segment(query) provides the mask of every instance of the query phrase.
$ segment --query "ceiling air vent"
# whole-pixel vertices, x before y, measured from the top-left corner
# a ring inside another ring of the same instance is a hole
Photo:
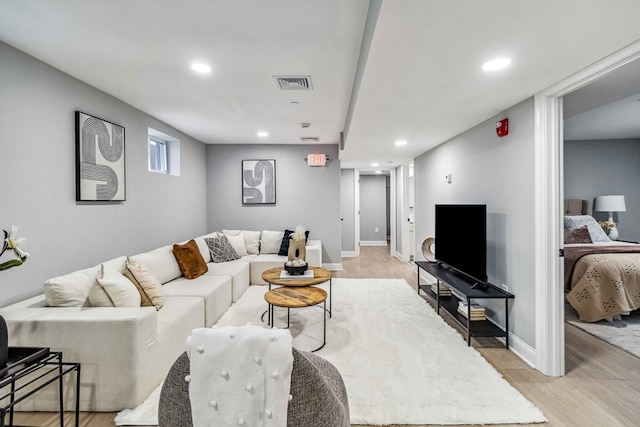
[[[301,142],[317,142],[319,141],[319,137],[301,137]]]
[[[311,78],[307,75],[308,76],[273,76],[276,80],[277,83],[282,90],[312,90]]]

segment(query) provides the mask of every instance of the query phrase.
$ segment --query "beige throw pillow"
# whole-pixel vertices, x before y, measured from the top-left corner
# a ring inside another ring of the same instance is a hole
[[[142,265],[131,259],[127,261],[127,266],[123,273],[136,287],[141,297],[141,306],[154,306],[158,310],[162,309],[164,292],[160,281],[150,272],[145,269]]]
[[[232,247],[233,247],[239,256],[245,256],[248,254],[245,246],[245,242],[243,232],[238,233],[240,234],[234,235],[226,235],[227,238]]]
[[[77,271],[47,280],[44,285],[44,293],[48,305],[52,307],[80,307],[89,305],[89,293],[99,273],[99,269],[97,266],[86,269]]]
[[[139,292],[132,282],[119,272],[102,265],[100,274],[90,291],[89,296],[90,305],[94,307],[140,307],[141,303],[141,297]]]
[[[260,239],[261,233],[260,231],[242,230],[233,230],[223,229],[222,231],[224,234],[233,236],[242,233],[244,238],[245,246],[246,250],[248,254],[259,254],[260,250]],[[204,237],[209,237],[208,235]]]
[[[260,247],[260,254],[276,254],[279,252],[284,234],[284,232],[280,231],[275,231],[263,230],[261,234]]]

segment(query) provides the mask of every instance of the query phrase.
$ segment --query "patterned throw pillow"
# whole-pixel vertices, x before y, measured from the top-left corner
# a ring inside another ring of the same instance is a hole
[[[602,228],[592,216],[588,215],[577,215],[573,216],[564,216],[564,229],[574,229],[586,226],[589,231],[591,238],[592,242],[609,242],[611,241]]]
[[[213,262],[217,263],[231,261],[238,259],[240,259],[240,257],[233,247],[231,245],[226,235],[223,234],[216,237],[204,239],[206,243],[209,248]]]

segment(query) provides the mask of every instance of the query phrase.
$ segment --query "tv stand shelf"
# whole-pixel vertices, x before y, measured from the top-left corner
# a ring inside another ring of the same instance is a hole
[[[505,337],[505,347],[509,349],[508,301],[515,296],[491,284],[484,286],[477,286],[477,282],[459,273],[453,269],[441,263],[424,261],[416,261],[417,273],[418,294],[421,290],[429,297],[436,302],[437,313],[439,314],[442,307],[467,333],[467,342],[470,346],[471,337]],[[438,289],[443,281],[448,286],[456,290],[466,298],[466,302],[469,307],[474,299],[503,299],[505,306],[505,329],[488,320],[481,320],[473,321],[469,320],[469,313],[466,317],[457,312],[459,299],[454,296],[439,296],[431,290],[430,284],[420,284],[420,268],[436,278]]]

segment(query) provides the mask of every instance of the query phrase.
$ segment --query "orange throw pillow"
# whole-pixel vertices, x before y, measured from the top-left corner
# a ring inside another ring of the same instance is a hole
[[[204,274],[209,270],[206,263],[200,252],[196,242],[193,239],[183,245],[173,244],[173,253],[178,263],[180,269],[185,278],[190,279],[194,279]]]

